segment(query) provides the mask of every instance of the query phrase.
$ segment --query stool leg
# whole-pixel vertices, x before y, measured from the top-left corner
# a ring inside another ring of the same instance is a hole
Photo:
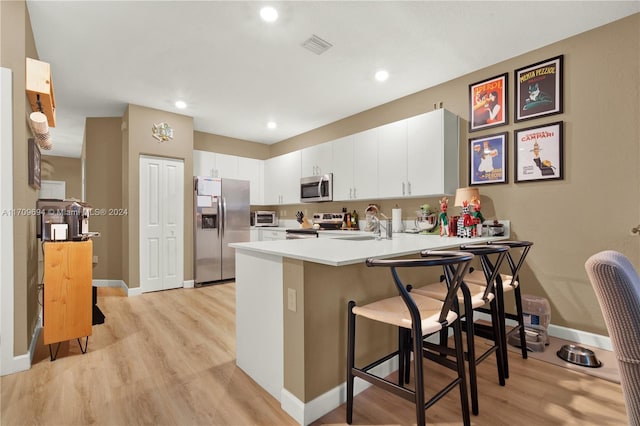
[[[527,351],[526,338],[524,324],[523,311],[522,306],[520,286],[518,285],[514,290],[516,306],[519,328],[520,340],[522,355],[522,359],[527,359],[528,355]]]
[[[505,348],[503,348],[503,341],[500,330],[500,323],[501,319],[499,314],[498,309],[496,298],[494,298],[490,303],[490,308],[492,320],[492,324],[494,339],[494,343],[497,347],[496,352],[495,350],[496,356],[497,367],[499,378],[499,383],[501,386],[505,386],[505,380],[504,361],[503,357]]]
[[[348,424],[352,424],[353,410],[354,379],[353,371],[355,359],[355,316],[352,311],[353,307],[355,306],[355,302],[351,301],[348,304],[348,329],[347,362],[347,398],[346,417],[346,421]]]
[[[509,378],[508,356],[507,352],[506,327],[506,320],[504,304],[504,295],[501,287],[496,289],[496,293],[497,305],[498,309],[500,338],[502,341],[501,343],[503,356],[504,374],[505,379]]]
[[[471,306],[467,306],[467,302],[468,298],[465,298],[465,307],[467,347],[467,358],[469,369],[469,378],[472,407],[472,412],[475,416],[479,414],[478,392],[477,382],[476,363],[474,336],[473,309]]]
[[[464,360],[464,351],[462,339],[462,330],[460,321],[458,318],[453,325],[454,337],[456,349],[456,361],[458,374],[460,391],[461,406],[463,417],[463,422],[465,426],[470,426],[471,422],[469,409],[468,394],[466,383]]]
[[[422,340],[420,325],[413,324],[412,331],[414,359],[415,395],[416,414],[417,424],[419,426],[424,426],[426,422],[425,405],[424,380],[423,371]]]

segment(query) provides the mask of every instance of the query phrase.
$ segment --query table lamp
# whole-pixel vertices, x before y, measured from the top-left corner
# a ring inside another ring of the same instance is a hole
[[[480,198],[478,188],[472,187],[466,187],[462,188],[458,188],[456,191],[456,195],[454,205],[462,207],[463,205],[463,201],[467,201],[470,204],[473,197]]]

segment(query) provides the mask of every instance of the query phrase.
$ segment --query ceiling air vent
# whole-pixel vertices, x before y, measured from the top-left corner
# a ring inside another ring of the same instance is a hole
[[[310,38],[303,42],[302,46],[310,51],[319,55],[323,53],[334,45],[313,34]]]

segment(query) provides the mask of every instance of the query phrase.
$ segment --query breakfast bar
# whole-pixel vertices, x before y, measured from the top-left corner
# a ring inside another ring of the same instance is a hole
[[[347,302],[353,300],[360,304],[383,298],[398,295],[386,270],[365,267],[366,258],[398,258],[419,256],[420,251],[451,249],[461,245],[508,239],[508,226],[504,236],[471,238],[445,237],[426,235],[394,234],[392,239],[375,239],[371,233],[349,233],[326,238],[236,243],[229,245],[236,249],[236,361],[238,366],[281,403],[282,408],[301,424],[306,425],[345,402],[346,342]],[[397,344],[397,329],[373,322],[359,325],[357,343],[364,362],[378,358]],[[438,276],[421,276],[417,270],[403,272],[403,280],[417,287],[438,280]],[[383,375],[397,370],[397,360],[378,366]],[[366,386],[356,380],[356,394]]]

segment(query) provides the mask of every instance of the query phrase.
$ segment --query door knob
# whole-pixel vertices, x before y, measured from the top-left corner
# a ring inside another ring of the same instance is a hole
[[[635,234],[636,234],[640,233],[640,225],[637,226],[633,228],[632,228],[631,232]]]

